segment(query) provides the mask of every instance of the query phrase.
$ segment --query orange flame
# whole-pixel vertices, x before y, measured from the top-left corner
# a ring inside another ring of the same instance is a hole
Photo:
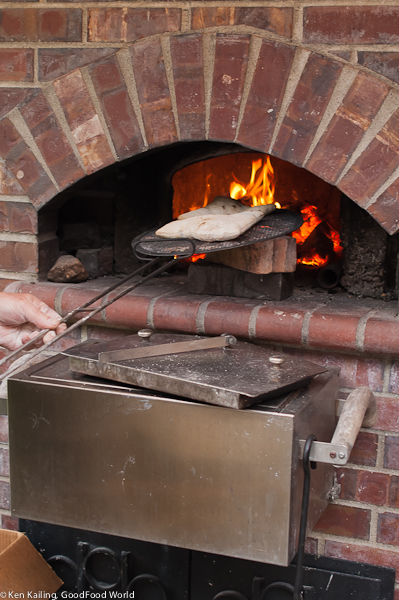
[[[237,200],[251,198],[251,205],[254,206],[270,204],[274,202],[274,195],[275,187],[273,182],[274,176],[274,170],[271,164],[269,155],[264,164],[262,158],[252,162],[252,168],[250,180],[248,184],[241,182],[233,175],[234,181],[230,185],[230,197]],[[277,202],[278,208],[282,208]]]
[[[317,214],[317,207],[311,205],[307,205],[300,210],[305,221],[299,230],[293,232],[292,235],[297,241],[299,248],[314,230],[321,222],[321,218]],[[315,251],[299,258],[298,258],[297,262],[304,265],[319,267],[328,263],[328,256],[322,256]],[[329,230],[324,234],[332,241],[334,251],[337,256],[341,256],[343,249],[341,245],[339,233],[327,223],[326,224]]]
[[[303,257],[297,260],[298,263],[308,266],[314,266],[319,267],[324,265],[327,263],[328,259],[327,257],[323,257],[320,255],[316,253],[311,256],[305,257]]]
[[[301,212],[303,216],[304,222],[300,229],[292,233],[292,236],[296,239],[298,244],[302,244],[309,236],[316,227],[320,224],[321,220],[316,214],[317,208],[311,205],[308,205],[301,209]]]

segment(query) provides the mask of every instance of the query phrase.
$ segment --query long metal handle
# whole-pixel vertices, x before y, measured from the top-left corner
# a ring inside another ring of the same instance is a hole
[[[310,460],[316,462],[328,463],[336,465],[345,465],[348,461],[353,447],[361,427],[372,427],[375,423],[378,417],[378,409],[376,400],[374,395],[367,387],[360,387],[351,392],[345,402],[334,433],[330,443],[314,441],[310,455]],[[301,439],[300,443],[301,455],[303,452],[305,441]]]
[[[31,354],[28,362],[32,361],[34,358],[43,352],[50,346],[82,325],[91,318],[124,296],[131,291],[170,268],[175,263],[181,259],[178,257],[171,260],[137,282],[129,286],[120,292],[113,298],[109,300],[103,305],[96,308],[91,311],[85,316],[73,324],[66,330],[42,346],[37,350]],[[9,369],[4,373],[0,375],[0,381],[8,377],[21,367],[11,365]],[[72,313],[75,314],[90,303],[92,303],[100,297],[97,297],[71,313],[63,318],[65,319],[70,316]],[[34,342],[32,339],[29,343],[18,349],[19,352],[27,346]],[[112,289],[110,287],[106,292],[101,294],[101,297],[105,295]],[[117,286],[113,285],[112,290],[122,284],[122,280]],[[158,261],[159,257],[153,260]],[[144,266],[147,268],[150,263]],[[16,352],[12,353],[14,357]],[[132,274],[128,277],[131,278]]]
[[[86,311],[94,313],[94,308],[87,308],[108,294],[148,268],[159,262],[160,258],[158,257],[139,268],[111,286],[81,306],[71,311],[60,320],[60,324],[65,323],[79,312]],[[50,329],[43,329],[35,337],[29,340],[24,344],[0,360],[0,366],[17,356],[44,337],[47,333],[51,331]],[[58,335],[62,336],[67,334],[66,332]],[[55,339],[50,342],[54,343]]]

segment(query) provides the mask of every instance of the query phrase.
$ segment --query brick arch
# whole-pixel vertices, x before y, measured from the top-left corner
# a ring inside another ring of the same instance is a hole
[[[397,136],[399,113],[396,92],[391,90],[392,83],[360,66],[350,65],[338,57],[320,54],[265,34],[228,32],[226,27],[224,33],[202,32],[153,37],[142,40],[68,73],[37,88],[0,89],[0,154],[4,162],[3,168],[14,187],[27,196],[38,210],[59,192],[78,180],[111,164],[154,148],[178,141],[215,140],[239,143],[255,150],[266,152],[305,168],[339,188],[366,210],[391,234],[399,228],[399,142]]]

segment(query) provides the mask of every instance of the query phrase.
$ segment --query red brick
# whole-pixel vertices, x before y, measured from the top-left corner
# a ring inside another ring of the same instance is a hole
[[[95,8],[89,10],[88,40],[91,42],[130,42],[161,33],[179,31],[181,26],[181,9],[173,8]]]
[[[82,41],[82,13],[81,9],[30,9],[15,8],[13,9],[4,9],[0,11],[0,41],[34,42],[38,41],[47,42],[77,42]]]
[[[14,202],[0,202],[0,231],[4,232],[23,233],[37,233],[37,214],[32,205],[26,203]]]
[[[299,166],[303,163],[310,145],[333,91],[337,80],[342,69],[342,65],[330,59],[311,53],[302,74],[272,150],[272,154]]]
[[[158,315],[164,313],[161,303],[169,301],[168,294],[174,294],[181,287],[172,280],[162,278],[152,280],[122,298],[106,309],[107,324],[113,327],[125,327],[136,330],[144,327],[148,327],[147,316],[150,301],[158,298],[160,299],[156,302],[157,306]],[[166,324],[166,328],[170,330],[174,330],[174,322],[171,318]],[[162,294],[163,298],[159,298]]]
[[[5,477],[9,477],[10,472],[9,471],[9,452],[7,448],[4,448],[0,447],[0,476]]]
[[[104,340],[109,340],[126,337],[135,333],[133,330],[117,329],[103,326],[103,327],[91,325],[87,327],[87,339]]]
[[[88,41],[99,41],[116,42],[125,41],[125,35],[123,35],[123,30],[125,27],[125,21],[124,14],[127,11],[120,8],[99,8],[89,9],[88,34]]]
[[[392,183],[382,195],[378,197],[374,203],[367,207],[367,212],[372,215],[375,220],[391,235],[397,232],[399,225],[399,178]]]
[[[382,506],[388,503],[390,493],[390,475],[383,473],[379,473],[362,470],[357,470],[349,468],[337,469],[338,476],[338,480],[341,485],[341,489],[340,498],[346,500],[362,502],[370,504]]]
[[[380,6],[344,6],[308,7],[304,9],[304,43],[340,44],[362,44],[381,43],[386,44],[399,42],[399,33],[397,25],[399,14],[399,7]]]
[[[54,303],[56,294],[60,288],[64,287],[63,284],[58,284],[47,282],[32,284],[22,283],[18,291],[20,293],[28,293],[33,294],[37,297],[44,302],[54,310],[55,308]]]
[[[39,206],[44,203],[56,194],[57,190],[34,155],[19,135],[17,131],[9,120],[6,118],[0,122],[0,155],[5,159],[10,170],[16,176],[22,173],[22,178],[18,179],[19,183],[24,191],[31,199],[35,206]]]
[[[321,351],[308,351],[285,348],[285,351],[288,353],[326,367],[326,368],[337,367],[341,369],[340,376],[341,386],[351,388],[363,386],[367,386],[373,391],[381,391],[383,386],[384,366],[383,362],[374,358],[359,358],[352,356],[341,354],[334,355],[320,352]]]
[[[248,59],[250,38],[246,36],[228,36],[217,34],[211,99],[209,137],[211,139],[234,141],[238,118]]]
[[[393,474],[390,478],[390,484],[388,498],[388,505],[391,507],[395,508],[399,508],[399,476],[394,476]]]
[[[376,463],[378,444],[378,435],[373,433],[361,431],[358,435],[354,446],[350,455],[350,462],[359,465],[375,467]]]
[[[106,309],[106,315],[107,325],[114,327],[127,327],[130,329],[139,329],[147,326],[147,314],[151,298],[145,295],[139,296],[136,291],[135,296],[126,296],[117,301]],[[169,329],[171,328],[169,323]]]
[[[21,103],[30,92],[31,94],[31,89],[27,90],[22,88],[0,88],[0,118],[1,118],[10,111]]]
[[[246,301],[245,305],[241,301],[236,302],[232,299],[219,299],[209,303],[206,309],[204,323],[205,331],[207,335],[211,335],[220,334],[224,332],[230,333],[236,336],[247,338],[249,330],[249,320],[252,312],[256,305],[256,301]]]
[[[65,113],[68,122],[71,128],[74,139],[83,161],[86,171],[90,174],[114,162],[113,156],[98,116],[96,113],[88,91],[84,83],[81,73],[78,71],[74,71],[58,80],[54,83],[55,89]]]
[[[75,48],[71,49],[65,48],[59,48],[53,49],[42,48],[38,50],[39,73],[39,81],[49,81],[66,74],[80,67],[82,67],[116,52],[114,48]]]
[[[390,376],[389,387],[388,391],[391,393],[395,394],[399,394],[399,361],[392,361],[390,372]],[[399,406],[398,404],[398,408],[399,410]]]
[[[399,399],[396,399],[384,397],[377,397],[378,411],[378,418],[377,422],[374,426],[375,430],[376,429],[395,432],[399,432]]]
[[[358,63],[392,80],[396,83],[399,83],[399,52],[381,52],[359,51],[358,54]]]
[[[385,445],[384,466],[385,468],[399,470],[399,438],[394,436],[386,436],[385,441]]]
[[[203,298],[182,296],[180,295],[176,297],[164,298],[159,299],[155,304],[153,312],[153,317],[154,325],[157,330],[164,330],[170,328],[173,321],[173,330],[183,332],[196,333],[196,319],[199,307],[203,302]]]
[[[42,9],[38,11],[38,37],[41,42],[75,42],[82,41],[82,9]]]
[[[75,288],[72,286],[66,286],[62,294],[60,306],[62,316],[65,316],[78,307],[81,306],[98,295],[99,291],[98,289],[94,289],[88,286],[84,287]],[[91,323],[102,323],[101,313],[99,313],[91,319]],[[85,313],[77,313],[71,320],[71,322],[75,322],[87,314]],[[101,299],[89,307],[92,308],[96,308],[101,305]]]
[[[4,529],[16,531],[20,530],[19,529],[19,521],[17,518],[5,515],[1,515],[1,528]]]
[[[90,71],[94,86],[100,100],[113,142],[119,158],[125,158],[141,152],[144,148],[144,144],[137,119],[126,88],[117,60],[115,56],[111,56],[101,61],[95,63],[91,66]]]
[[[0,41],[13,41],[22,42],[37,41],[38,39],[37,23],[38,11],[34,9],[29,9],[16,8],[12,9],[4,9],[0,11]]]
[[[284,37],[291,38],[292,34],[293,8],[279,8],[257,7],[236,7],[234,13],[234,25],[244,25],[271,32]]]
[[[389,475],[382,473],[377,473],[365,471],[359,471],[358,474],[357,490],[355,499],[361,502],[365,502],[369,504],[380,505],[385,505],[388,501],[388,494],[390,479]]]
[[[31,243],[4,241],[0,241],[0,270],[15,272],[36,273],[38,269],[38,263],[37,246]]]
[[[205,138],[205,103],[202,36],[197,35],[172,36],[170,43],[175,89],[176,100],[179,122],[181,140],[201,140]]]
[[[389,89],[386,85],[373,77],[360,72],[356,78],[338,110],[318,144],[307,165],[309,170],[326,180],[332,183],[336,181],[345,165],[362,138],[382,104],[388,93]]]
[[[335,56],[337,56],[347,61],[349,61],[351,57],[351,52],[347,50],[344,50],[340,51],[330,51],[329,53]]]
[[[267,151],[272,137],[291,67],[295,51],[293,47],[284,44],[263,40],[260,52],[239,132],[236,142],[263,151]]]
[[[364,336],[364,351],[381,354],[391,354],[396,355],[399,351],[399,324],[396,317],[396,313],[385,311],[387,312],[380,311],[380,313],[369,317],[366,324]]]
[[[55,90],[65,113],[66,118],[70,127],[73,130],[94,117],[96,113],[88,91],[84,83],[83,78],[79,70],[75,70],[54,82]]]
[[[396,111],[379,133],[360,156],[352,167],[341,181],[339,186],[341,190],[354,200],[361,206],[364,206],[367,202],[399,165],[399,139],[397,133],[399,129],[399,111]]]
[[[394,568],[396,569],[396,579],[398,582],[399,576],[399,553],[384,549],[377,548],[370,546],[360,546],[339,541],[327,540],[326,542],[324,554],[330,557],[377,565]]]
[[[37,92],[32,99],[21,108],[21,113],[25,120],[40,150],[60,188],[64,188],[78,179],[82,178],[85,174],[80,165],[46,98],[42,92]]]
[[[165,67],[160,40],[156,39],[135,44],[130,48],[136,79],[137,87],[147,139],[150,146],[158,146],[168,144],[177,141],[177,134],[175,125]]]
[[[0,81],[16,81],[25,82],[33,81],[33,77],[34,51],[30,49],[22,49],[2,48],[0,51]]]
[[[369,540],[369,535],[371,511],[363,509],[339,505],[330,504],[320,518],[313,528],[313,532],[319,532],[331,535],[336,535],[360,539]]]
[[[4,163],[0,161],[0,195],[4,195],[19,196],[24,194],[23,190],[16,179]]]
[[[391,545],[398,546],[399,544],[399,515],[390,513],[383,513],[378,515],[377,536],[377,542]]]
[[[8,443],[8,417],[3,415],[0,415],[0,442],[7,443]]]
[[[339,498],[345,500],[355,501],[356,497],[358,480],[358,471],[354,469],[346,467],[341,468],[336,469],[337,480],[341,487]]]
[[[306,312],[303,308],[291,307],[277,304],[279,305],[268,305],[263,307],[258,311],[256,323],[256,338],[260,340],[264,340],[281,343],[286,343],[301,344],[301,336],[303,321]]]
[[[362,308],[349,310],[341,309],[334,309],[322,308],[314,312],[310,317],[308,335],[308,342],[310,346],[325,347],[328,339],[328,348],[341,349],[356,349],[356,333],[360,318],[369,312],[369,308],[363,307]]]
[[[4,481],[0,481],[0,508],[8,510],[10,509],[10,488],[9,483],[8,483]]]
[[[210,27],[230,25],[230,6],[225,7],[196,7],[192,9],[192,29],[196,30]]]

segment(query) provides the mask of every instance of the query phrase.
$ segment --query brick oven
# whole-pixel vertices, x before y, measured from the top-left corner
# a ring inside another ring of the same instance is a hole
[[[185,156],[195,147],[198,158],[231,152],[261,152],[304,169],[341,192],[372,218],[393,241],[399,228],[399,7],[394,0],[316,4],[305,0],[201,1],[107,1],[99,2],[27,0],[0,4],[0,273],[2,290],[34,293],[63,315],[95,295],[106,284],[100,279],[77,285],[51,284],[44,277],[59,251],[58,220],[75,185],[86,191],[82,201],[96,214],[96,198],[86,190],[102,177],[115,178],[154,156],[171,157],[182,145]],[[333,501],[308,537],[308,551],[323,556],[399,568],[399,323],[397,302],[386,297],[360,298],[353,294],[333,295],[304,292],[281,302],[190,295],[179,277],[162,278],[150,283],[111,306],[62,343],[63,348],[91,338],[105,339],[126,335],[148,326],[161,331],[208,334],[230,333],[325,365],[341,367],[342,398],[357,386],[366,385],[377,395],[380,417],[373,430],[361,431],[348,466],[336,472],[341,486],[340,499]],[[3,528],[18,528],[10,513],[8,472],[7,415],[0,415],[0,510]],[[170,198],[164,198],[159,214],[166,217],[171,209]]]

